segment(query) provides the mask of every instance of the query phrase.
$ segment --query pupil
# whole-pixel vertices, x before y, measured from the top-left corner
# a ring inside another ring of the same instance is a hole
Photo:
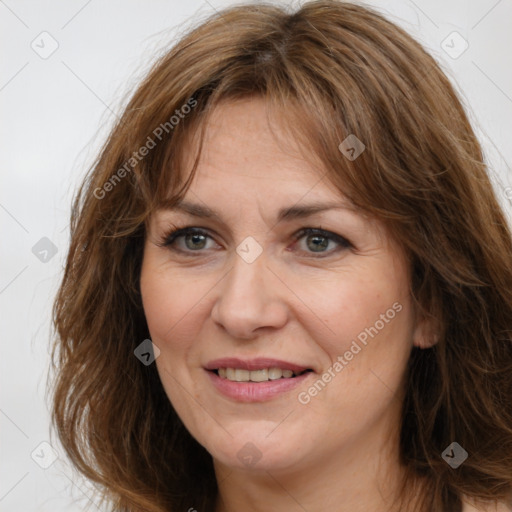
[[[188,236],[187,235],[186,240],[187,242],[192,241],[193,246],[191,247],[187,244],[188,248],[191,249],[199,249],[204,247],[205,238],[204,235],[197,234],[193,234]],[[195,245],[198,240],[199,238],[199,242],[200,246]],[[201,244],[202,241],[202,246]]]
[[[320,235],[313,235],[310,237],[308,237],[308,240],[313,241],[313,245],[309,247],[313,249],[313,251],[320,252],[316,250],[319,249],[317,248],[324,249],[328,246],[328,240],[327,238]]]

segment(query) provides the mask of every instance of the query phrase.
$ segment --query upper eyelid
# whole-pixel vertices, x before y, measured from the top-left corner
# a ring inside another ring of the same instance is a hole
[[[176,228],[162,229],[163,237],[167,237],[173,235],[181,236],[187,234],[187,232],[196,232],[200,234],[205,234],[209,236],[216,235],[218,236],[216,231],[210,228],[192,225],[185,225],[182,227],[176,226]],[[301,234],[306,234],[307,230],[316,231],[320,234],[324,233],[333,237],[346,238],[342,235],[322,227],[317,227],[307,226],[295,230],[291,236],[295,237]]]
[[[338,244],[341,247],[354,247],[352,243],[349,239],[342,235],[321,227],[302,227],[294,232],[292,236],[296,242],[306,236],[310,236],[316,234],[323,236]],[[190,233],[198,233],[206,236],[217,243],[215,239],[212,235],[212,230],[198,226],[186,225],[183,227],[178,227],[163,235],[161,246],[169,246],[174,243],[178,239],[183,237]],[[172,239],[169,243],[168,241],[172,236]],[[185,251],[186,252],[195,252],[193,251]]]

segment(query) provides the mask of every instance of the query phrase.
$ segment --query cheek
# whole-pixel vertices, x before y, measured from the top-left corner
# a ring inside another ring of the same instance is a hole
[[[152,342],[160,349],[160,356],[156,360],[156,365],[163,385],[170,400],[182,413],[190,407],[186,397],[181,390],[183,385],[187,389],[192,389],[192,385],[186,368],[191,359],[198,359],[193,357],[195,346],[194,340],[200,339],[198,335],[202,322],[197,317],[203,313],[200,298],[206,293],[198,282],[196,286],[191,285],[190,280],[184,278],[184,274],[171,269],[157,258],[149,254],[144,261],[141,272],[141,292],[144,311]]]
[[[186,325],[190,326],[190,319],[198,312],[194,308],[201,296],[199,288],[183,281],[175,272],[171,272],[162,265],[158,265],[150,255],[144,261],[141,273],[141,292],[144,311],[148,326],[153,342],[163,348],[172,339],[177,342],[181,339],[186,339],[181,332]]]
[[[401,388],[404,374],[412,345],[412,321],[411,306],[404,280],[400,282],[400,276],[395,280],[389,276],[379,279],[370,275],[358,278],[347,275],[335,282],[325,283],[322,288],[316,288],[316,304],[325,328],[317,332],[315,342],[323,350],[325,365],[321,379],[325,378],[328,384],[314,383],[304,391],[301,400],[309,400],[309,410],[319,424],[327,422],[334,438],[343,432],[350,437],[361,428],[366,428],[385,415],[394,413],[398,402],[395,398]]]
[[[388,338],[394,343],[410,339],[411,331],[408,291],[404,277],[395,273],[384,277],[382,272],[368,270],[364,272],[344,272],[329,280],[312,283],[302,282],[300,294],[309,298],[310,313],[301,319],[310,318],[310,330],[315,328],[318,335],[317,341],[322,344],[325,351],[334,359],[349,349],[353,340],[359,339],[363,347],[365,341]]]
[[[170,287],[165,286],[164,276],[159,276],[148,272],[146,276],[142,275],[141,280],[141,290],[143,306],[145,315],[151,335],[155,338],[165,338],[168,331],[171,330],[177,319],[178,312],[176,307],[178,303],[176,290]]]
[[[315,300],[324,328],[316,334],[315,341],[325,354],[324,376],[329,382],[325,387],[320,383],[316,388],[304,390],[312,400],[310,404],[316,416],[330,422],[333,431],[346,429],[348,435],[356,425],[370,425],[394,405],[394,398],[401,388],[404,374],[412,345],[412,316],[406,276],[399,273],[383,274],[379,268],[372,272],[349,272],[337,279],[316,287]],[[336,410],[340,420],[333,420],[332,414]]]
[[[331,319],[330,327],[334,332],[323,338],[323,348],[330,358],[330,365],[337,364],[332,383],[314,407],[321,407],[321,402],[328,403],[340,413],[340,417],[347,418],[346,411],[350,411],[353,424],[370,424],[394,404],[393,398],[401,389],[404,374],[412,345],[412,310],[406,287],[396,286],[399,281],[381,279],[380,281],[365,282],[365,280],[354,281],[341,286],[336,296],[336,301],[326,301],[325,306]],[[345,425],[346,419],[340,423],[335,421],[336,428],[348,428],[352,422]],[[363,402],[365,407],[361,408]]]

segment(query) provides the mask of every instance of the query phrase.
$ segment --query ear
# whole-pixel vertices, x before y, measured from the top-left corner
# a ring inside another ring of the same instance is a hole
[[[440,331],[438,323],[434,317],[422,317],[417,319],[412,338],[413,344],[415,346],[422,349],[430,348],[437,344],[439,340],[439,331]]]

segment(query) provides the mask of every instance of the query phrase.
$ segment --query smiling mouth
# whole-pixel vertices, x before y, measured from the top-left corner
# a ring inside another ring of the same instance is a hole
[[[297,371],[272,367],[263,369],[250,371],[246,369],[234,368],[221,368],[210,370],[221,378],[224,379],[235,382],[265,382],[283,379],[291,379],[308,372],[312,372],[314,370],[309,369]]]

